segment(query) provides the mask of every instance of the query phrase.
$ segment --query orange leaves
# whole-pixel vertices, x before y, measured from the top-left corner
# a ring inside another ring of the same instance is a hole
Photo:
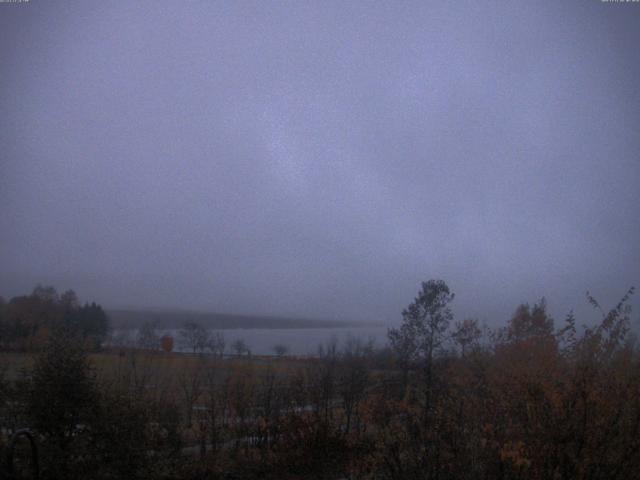
[[[525,444],[521,441],[516,441],[514,442],[507,442],[500,450],[500,457],[502,460],[511,464],[518,469],[526,468],[531,466],[531,460],[527,457]]]
[[[162,350],[168,353],[172,352],[174,347],[174,340],[172,336],[168,335],[163,335],[160,339],[160,343]]]

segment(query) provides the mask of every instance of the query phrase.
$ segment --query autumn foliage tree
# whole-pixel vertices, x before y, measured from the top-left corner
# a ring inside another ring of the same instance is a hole
[[[73,290],[69,290],[59,295],[55,288],[37,285],[30,295],[17,296],[12,298],[7,302],[0,302],[0,349],[11,350],[37,350],[43,348],[49,336],[56,332],[60,332],[80,338],[89,347],[93,349],[99,348],[105,339],[110,327],[109,319],[101,306],[93,302],[82,305]]]
[[[417,297],[403,312],[403,324],[389,331],[391,348],[377,349],[352,337],[342,344],[335,339],[322,346],[314,358],[222,357],[218,355],[159,355],[142,350],[123,351],[102,366],[100,377],[95,374],[90,358],[104,362],[109,353],[89,357],[86,341],[46,342],[45,351],[21,380],[12,380],[6,368],[0,378],[0,455],[6,442],[1,434],[25,423],[35,429],[44,449],[44,478],[176,478],[245,479],[354,478],[369,480],[471,480],[496,477],[503,480],[580,479],[602,480],[636,478],[640,465],[640,350],[631,329],[630,289],[612,310],[604,310],[592,296],[587,296],[599,318],[582,328],[572,313],[557,323],[550,315],[544,300],[517,306],[503,327],[489,329],[470,319],[456,322],[450,309],[453,294],[442,280],[425,281]],[[45,303],[56,296],[47,290],[37,293]],[[63,302],[74,308],[71,295]]]
[[[640,464],[640,396],[640,359],[634,337],[630,333],[630,289],[612,310],[605,312],[590,295],[588,299],[601,315],[600,321],[580,332],[572,313],[557,330],[543,300],[531,306],[524,304],[517,308],[505,327],[494,331],[489,344],[470,349],[460,348],[461,356],[453,357],[444,352],[432,358],[433,377],[439,379],[431,399],[432,416],[425,429],[415,419],[421,409],[419,398],[406,397],[400,402],[383,395],[377,398],[376,410],[388,405],[386,413],[372,418],[379,432],[377,450],[374,455],[376,478],[441,478],[461,479],[492,478],[515,479],[635,478]],[[471,322],[455,324],[451,339],[461,347],[479,334]],[[401,334],[390,339],[406,340]],[[414,327],[405,331],[421,331]]]

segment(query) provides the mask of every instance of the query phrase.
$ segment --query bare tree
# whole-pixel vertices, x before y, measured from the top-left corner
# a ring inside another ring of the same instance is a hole
[[[189,428],[192,426],[193,410],[201,396],[203,391],[203,387],[205,379],[205,370],[203,360],[199,358],[193,365],[187,365],[181,369],[178,375],[178,382],[184,403],[186,423]]]
[[[332,402],[336,394],[337,374],[337,341],[333,337],[328,343],[326,347],[321,344],[318,348],[318,358],[307,367],[308,386],[311,406],[316,417],[318,426],[325,429],[329,427],[329,422],[333,419]]]
[[[354,418],[357,422],[356,427],[359,429],[359,406],[365,395],[365,391],[369,380],[369,374],[366,362],[368,356],[372,351],[372,343],[364,344],[356,338],[352,337],[347,340],[342,355],[338,378],[338,392],[341,398],[345,415],[345,432],[350,433]]]
[[[247,345],[243,339],[237,339],[231,344],[232,351],[234,351],[237,356],[241,356],[245,354],[250,354],[250,351]]]
[[[228,377],[228,399],[230,408],[233,414],[233,429],[236,440],[234,450],[236,453],[241,443],[248,447],[248,443],[244,441],[249,435],[252,421],[251,416],[254,408],[255,400],[255,391],[256,385],[253,368],[250,364],[244,364],[238,369],[234,371],[234,374]]]
[[[159,337],[157,330],[157,322],[145,321],[141,326],[137,333],[136,342],[139,348],[147,350],[157,350],[160,348]]]
[[[194,353],[202,352],[209,347],[210,341],[210,336],[208,331],[200,324],[194,321],[188,321],[183,324],[183,328],[179,331],[183,348],[190,350]]]
[[[277,357],[281,357],[285,356],[288,353],[289,349],[286,345],[281,344],[277,344],[272,348]]]
[[[270,366],[262,375],[257,389],[256,402],[256,412],[260,419],[257,425],[257,429],[256,433],[260,443],[268,447],[273,438],[278,420],[284,408],[284,396],[283,398],[284,387],[276,371]]]
[[[217,357],[223,357],[226,345],[225,336],[220,332],[215,332],[215,334],[211,334],[209,337],[208,349]]]
[[[203,404],[205,408],[203,411],[207,423],[206,430],[213,452],[216,452],[224,440],[224,432],[228,428],[229,418],[229,391],[228,372],[221,371],[214,365],[209,365],[205,372],[204,378],[203,397]]]

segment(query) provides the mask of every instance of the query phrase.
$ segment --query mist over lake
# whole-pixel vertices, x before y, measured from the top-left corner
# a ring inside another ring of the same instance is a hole
[[[640,480],[640,295],[640,213],[640,0],[442,1],[200,1],[0,0],[0,478],[54,480],[477,480]]]

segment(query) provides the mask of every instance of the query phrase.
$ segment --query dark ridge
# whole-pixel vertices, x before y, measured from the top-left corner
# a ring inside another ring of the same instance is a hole
[[[207,328],[214,329],[248,329],[252,328],[273,329],[326,328],[362,327],[375,325],[371,323],[348,321],[282,317],[272,316],[242,315],[219,313],[206,313],[183,311],[124,310],[116,309],[107,311],[111,321],[112,328],[118,330],[139,328],[144,322],[154,322],[158,328],[163,329],[180,328],[186,321],[195,321]]]

